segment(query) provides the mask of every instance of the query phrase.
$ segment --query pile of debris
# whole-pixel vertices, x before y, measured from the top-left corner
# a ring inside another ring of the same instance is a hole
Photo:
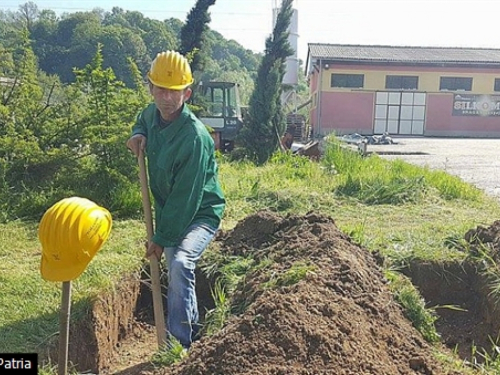
[[[393,139],[388,132],[385,132],[381,135],[363,136],[357,133],[354,133],[349,135],[345,135],[339,138],[342,141],[351,144],[356,144],[365,143],[371,145],[387,145],[397,143]]]
[[[304,144],[299,142],[294,141],[294,137],[292,133],[286,132],[281,139],[281,145],[283,150],[291,150],[294,154],[306,156],[318,160],[322,153],[320,141],[316,140],[312,140]],[[391,145],[396,143],[390,135],[386,132],[381,135],[375,135],[365,136],[355,133],[349,135],[345,135],[338,138],[343,142],[348,144],[357,146],[358,151],[363,155],[367,155],[367,145]]]

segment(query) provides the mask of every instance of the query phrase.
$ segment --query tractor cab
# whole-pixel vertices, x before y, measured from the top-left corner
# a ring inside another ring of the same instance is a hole
[[[212,128],[214,132],[213,135],[216,142],[217,148],[222,150],[223,152],[230,151],[234,148],[234,142],[237,134],[242,126],[242,117],[238,89],[238,84],[231,82],[219,82],[212,81],[208,82],[200,82],[195,89],[195,104],[203,108],[203,110],[199,116],[200,120],[206,125]]]

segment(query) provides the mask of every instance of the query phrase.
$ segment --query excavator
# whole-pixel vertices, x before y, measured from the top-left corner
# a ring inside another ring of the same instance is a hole
[[[229,152],[234,148],[234,144],[237,134],[243,125],[242,112],[241,108],[238,88],[238,84],[233,82],[211,81],[204,82],[202,81],[194,88],[195,92],[193,96],[193,104],[202,107],[202,110],[198,116],[203,123],[213,129],[212,135],[214,139],[217,149],[223,152]]]

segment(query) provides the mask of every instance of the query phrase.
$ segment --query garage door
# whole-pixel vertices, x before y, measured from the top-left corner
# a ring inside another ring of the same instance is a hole
[[[426,93],[410,92],[376,92],[374,127],[374,134],[381,134],[385,132],[396,135],[424,135],[425,119],[426,97]]]

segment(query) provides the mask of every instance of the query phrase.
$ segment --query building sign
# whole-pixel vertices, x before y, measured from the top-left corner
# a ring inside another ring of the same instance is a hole
[[[500,95],[483,95],[461,94],[455,94],[454,98],[452,116],[500,116]]]

